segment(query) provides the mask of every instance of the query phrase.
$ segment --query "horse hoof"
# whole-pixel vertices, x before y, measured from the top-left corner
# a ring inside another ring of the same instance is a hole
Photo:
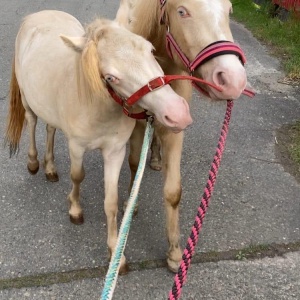
[[[129,265],[126,263],[120,267],[119,271],[119,275],[122,275],[120,276],[128,274],[129,270]]]
[[[59,178],[57,173],[47,173],[45,174],[46,176],[47,181],[54,182],[60,181],[59,180]]]
[[[82,225],[84,223],[84,219],[83,214],[81,214],[75,217],[71,215],[70,216],[70,220],[73,224],[78,225]]]
[[[153,170],[157,171],[161,171],[162,167],[161,166],[161,161],[156,160],[158,159],[154,159],[150,161],[150,168]]]
[[[28,165],[27,164],[27,168],[30,174],[33,175],[37,174],[37,173],[39,170],[39,165],[38,165],[33,168]]]
[[[178,270],[180,266],[180,262],[182,261],[176,261],[168,259],[167,260],[168,269],[173,273],[177,273]]]

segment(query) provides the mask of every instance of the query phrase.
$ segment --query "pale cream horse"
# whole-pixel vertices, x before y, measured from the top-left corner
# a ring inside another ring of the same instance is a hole
[[[188,70],[172,47],[170,48],[171,58],[166,48],[166,32],[169,31],[178,45],[189,61],[193,61],[200,51],[216,42],[224,40],[234,42],[229,25],[229,15],[232,10],[232,4],[227,0],[139,0],[121,0],[120,6],[115,19],[132,31],[142,36],[151,42],[156,50],[155,54],[165,74],[186,74]],[[166,211],[166,224],[169,247],[167,262],[170,270],[177,271],[181,259],[182,253],[180,246],[180,235],[178,219],[179,215],[178,205],[181,198],[181,187],[180,164],[183,140],[183,133],[176,134],[160,124],[156,124],[155,130],[156,136],[152,144],[151,168],[159,170],[163,168],[164,180],[164,200]],[[245,88],[247,81],[245,70],[239,58],[233,54],[225,54],[211,59],[194,70],[193,75],[213,83],[222,88],[222,92],[203,86],[210,98],[216,100],[237,99]],[[131,146],[129,160],[133,180],[136,172],[138,163],[144,129],[144,124],[138,121],[131,137]],[[189,82],[178,81],[171,84],[175,91],[189,101],[192,94],[192,86]]]
[[[16,39],[15,54],[12,74],[9,111],[6,138],[12,152],[17,151],[23,127],[26,119],[29,130],[30,142],[28,156],[28,170],[34,174],[39,168],[35,138],[35,129],[38,116],[47,124],[47,147],[44,160],[45,172],[49,180],[58,179],[54,163],[53,148],[55,128],[59,128],[63,131],[68,141],[71,164],[71,176],[73,187],[68,197],[70,205],[69,214],[72,222],[80,225],[83,221],[83,215],[79,200],[80,185],[84,178],[83,157],[86,150],[100,149],[104,159],[105,198],[104,205],[107,218],[108,237],[107,241],[110,253],[114,250],[117,237],[117,223],[116,218],[118,207],[118,180],[127,142],[135,125],[135,121],[124,114],[121,106],[110,97],[106,84],[110,85],[116,93],[123,97],[128,97],[155,77],[163,75],[163,71],[156,61],[152,53],[153,47],[150,42],[134,34],[112,21],[97,19],[84,29],[77,19],[66,13],[58,11],[43,11],[25,17]],[[143,108],[151,111],[159,121],[171,130],[182,130],[192,122],[187,102],[172,90],[170,86],[166,85],[142,97],[138,103]],[[126,270],[125,256],[122,258],[121,272]]]

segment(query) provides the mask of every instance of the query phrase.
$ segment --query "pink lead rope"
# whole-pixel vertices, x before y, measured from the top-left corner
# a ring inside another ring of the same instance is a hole
[[[179,299],[181,292],[182,288],[186,281],[188,269],[198,241],[200,231],[201,231],[205,214],[208,208],[210,200],[214,187],[216,180],[217,175],[225,145],[227,135],[231,116],[231,112],[233,105],[233,101],[228,100],[226,113],[216,151],[209,173],[209,178],[206,185],[195,219],[192,229],[185,248],[183,254],[180,266],[174,278],[174,281],[172,289],[169,293],[168,300],[175,300]]]

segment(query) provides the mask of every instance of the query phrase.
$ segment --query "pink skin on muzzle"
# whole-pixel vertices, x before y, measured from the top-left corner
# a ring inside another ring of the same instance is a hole
[[[158,121],[171,130],[175,133],[177,133],[185,129],[192,124],[192,118],[190,114],[189,106],[186,100],[174,92],[172,88],[168,85],[167,85],[149,94],[152,99],[149,99],[149,111],[152,111],[156,117]],[[164,99],[160,101],[158,106],[157,103],[154,99]]]
[[[218,86],[222,89],[222,93],[212,88],[208,87],[207,90],[211,98],[215,100],[225,100],[229,99],[233,100],[239,98],[246,86],[247,82],[246,72],[243,66],[237,56],[233,55],[223,55],[213,59],[210,64],[204,65],[201,67],[203,72],[203,78],[208,81]]]
[[[234,100],[240,97],[247,84],[247,78],[245,69],[236,55],[224,55],[215,58],[215,66],[212,72],[208,76],[207,80],[218,86],[222,89],[222,92],[217,91],[214,89],[208,88],[208,91],[211,98],[215,100],[228,100],[226,99]]]

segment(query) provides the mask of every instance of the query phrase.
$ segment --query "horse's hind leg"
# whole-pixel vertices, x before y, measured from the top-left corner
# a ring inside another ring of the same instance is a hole
[[[181,185],[180,164],[183,139],[183,133],[175,134],[168,131],[162,131],[161,134],[162,152],[162,156],[164,179],[164,200],[166,212],[166,225],[169,248],[167,255],[168,256],[167,260],[168,266],[171,271],[176,272],[180,264],[182,253],[180,246],[179,212],[179,205],[182,190]]]
[[[33,175],[37,173],[39,169],[39,162],[37,158],[38,154],[36,146],[35,131],[36,131],[37,117],[28,105],[23,100],[23,104],[24,106],[26,111],[25,113],[25,117],[28,125],[29,135],[29,141],[28,160],[27,167],[29,172]]]
[[[69,202],[70,206],[69,210],[70,220],[73,224],[79,225],[83,223],[84,221],[82,209],[80,205],[80,185],[83,180],[85,176],[83,165],[83,157],[85,149],[70,141],[69,142],[69,146],[71,165],[71,178],[73,185],[72,189],[68,197]]]
[[[54,162],[54,140],[56,129],[57,128],[50,126],[48,123],[46,127],[47,132],[46,149],[44,160],[45,173],[47,180],[51,182],[55,182],[59,180],[59,179],[56,168]]]
[[[118,182],[121,168],[125,155],[126,146],[117,151],[107,151],[103,150],[104,166],[105,197],[104,206],[105,212],[107,219],[107,242],[109,250],[110,258],[115,250],[116,245],[117,241],[117,224],[118,202]],[[124,274],[128,272],[128,268],[124,254],[121,258],[121,263],[119,273]]]

